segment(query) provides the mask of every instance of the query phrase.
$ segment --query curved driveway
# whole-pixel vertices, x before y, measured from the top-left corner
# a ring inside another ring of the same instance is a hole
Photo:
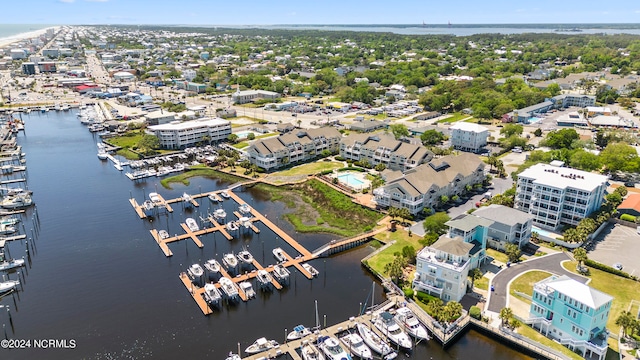
[[[506,306],[506,300],[508,293],[507,284],[513,279],[523,273],[530,270],[543,270],[558,275],[567,275],[585,284],[588,279],[566,270],[562,267],[561,262],[567,260],[571,260],[569,256],[562,252],[536,258],[504,268],[496,274],[490,284],[496,289],[490,295],[487,310],[498,313]]]

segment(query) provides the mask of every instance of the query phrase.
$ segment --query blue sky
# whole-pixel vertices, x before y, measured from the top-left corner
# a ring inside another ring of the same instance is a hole
[[[414,0],[410,1],[350,0],[247,0],[241,1],[223,0],[2,0],[1,24],[191,24],[214,25],[323,24],[418,24],[422,23],[445,24],[449,21],[454,24],[537,23],[640,23],[640,2],[636,0],[599,1],[589,0],[568,0],[563,1],[551,0],[524,1],[512,0],[464,0],[442,1]]]

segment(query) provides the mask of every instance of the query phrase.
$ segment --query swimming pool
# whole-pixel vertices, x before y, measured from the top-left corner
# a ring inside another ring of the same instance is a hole
[[[531,230],[533,232],[535,232],[544,237],[553,239],[557,238],[558,234],[554,233],[538,227],[534,225]]]
[[[240,139],[247,138],[248,135],[254,133],[251,131],[242,131],[235,133],[238,137]]]
[[[536,117],[532,117],[528,119],[528,123],[530,124],[534,124],[544,119],[542,118]]]
[[[355,175],[350,173],[348,173],[344,174],[338,175],[338,180],[342,183],[348,186],[355,188],[360,188],[364,185],[363,181],[355,177]]]

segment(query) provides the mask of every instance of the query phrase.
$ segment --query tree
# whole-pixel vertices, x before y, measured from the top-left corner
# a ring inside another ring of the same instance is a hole
[[[441,142],[446,139],[446,136],[442,133],[441,132],[434,129],[431,129],[426,131],[421,134],[420,138],[424,146],[432,146],[437,144]]]
[[[444,307],[443,302],[441,299],[437,298],[428,302],[426,306],[426,310],[428,314],[435,318],[439,321],[442,316],[443,311]]]
[[[397,215],[401,218],[406,221],[411,219],[412,217],[412,215],[409,209],[402,207],[404,208],[399,208],[398,213]]]
[[[606,147],[600,154],[600,160],[607,170],[612,172],[621,171],[628,171],[632,172],[637,170],[637,162],[638,156],[636,150],[630,145],[623,143],[609,143]]]
[[[578,265],[579,269],[581,267],[583,262],[587,260],[587,253],[585,249],[581,247],[574,249],[573,253],[575,260],[578,261]]]
[[[430,233],[434,233],[438,235],[438,236],[446,233],[447,227],[445,223],[451,219],[446,212],[439,212],[429,216],[424,220],[423,225],[426,232]]]
[[[256,136],[255,135],[253,132],[249,132],[251,133],[248,133],[247,138],[247,140],[254,140]]]
[[[522,322],[519,320],[513,317],[512,317],[509,322],[509,327],[513,330],[515,331],[518,328],[522,326]]]
[[[406,259],[407,263],[411,264],[415,264],[416,260],[416,257],[417,253],[414,247],[410,245],[409,245],[402,247],[402,256]]]
[[[449,200],[449,197],[446,195],[441,195],[439,200],[442,205],[446,204]]]
[[[395,256],[392,262],[386,264],[384,270],[391,278],[396,284],[400,285],[400,283],[404,273],[404,269],[407,265],[404,257],[400,256]]]
[[[145,154],[145,155],[154,153],[156,148],[157,149],[161,146],[158,138],[156,136],[148,134],[144,134],[137,144],[137,147],[141,153]]]
[[[579,135],[575,129],[562,129],[549,132],[546,137],[543,144],[553,149],[563,149],[561,148],[569,149],[574,141],[579,139]]]
[[[461,315],[463,306],[459,302],[455,301],[449,301],[444,307],[443,312],[444,318],[443,320],[448,322],[452,322],[459,318]]]
[[[502,325],[504,326],[509,323],[510,320],[513,316],[513,311],[508,307],[502,308],[499,314],[499,317],[502,321]]]
[[[392,221],[395,220],[396,217],[399,217],[399,210],[401,209],[394,207],[390,207],[388,210],[388,215],[391,217]]]
[[[541,137],[542,135],[542,130],[539,128],[538,128],[534,131],[534,135],[537,137]]]
[[[474,268],[469,271],[468,275],[471,280],[471,287],[473,290],[475,282],[475,281],[480,279],[484,276],[479,268]]]
[[[239,138],[237,134],[233,134],[233,133],[229,135],[228,134],[227,140],[231,141],[229,142],[235,143],[237,142]]]
[[[375,170],[379,172],[384,171],[386,167],[384,163],[381,163],[377,164],[374,168]]]
[[[392,132],[396,140],[402,137],[409,137],[410,134],[408,129],[405,125],[401,124],[392,124],[394,125],[390,125],[391,132]]]
[[[581,242],[583,238],[582,237],[578,231],[574,228],[569,228],[563,232],[563,240],[569,243],[577,243]]]
[[[523,132],[523,126],[518,124],[506,124],[508,125],[504,125],[502,129],[500,130],[500,134],[504,135],[505,138],[515,135],[520,136]]]
[[[505,253],[508,257],[510,262],[517,262],[522,254],[520,249],[518,245],[510,243],[505,246]]]
[[[635,319],[633,315],[628,311],[623,311],[618,317],[615,322],[615,325],[622,327],[623,332],[623,336],[627,336],[627,332],[630,327],[634,326]]]
[[[592,153],[581,149],[577,149],[570,157],[569,162],[570,167],[576,168],[587,171],[592,171],[600,169],[601,163],[598,155]]]

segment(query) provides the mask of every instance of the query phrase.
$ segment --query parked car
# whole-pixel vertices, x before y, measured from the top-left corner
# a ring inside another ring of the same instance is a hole
[[[622,264],[620,263],[616,263],[612,266],[617,270],[622,270],[623,268]]]

